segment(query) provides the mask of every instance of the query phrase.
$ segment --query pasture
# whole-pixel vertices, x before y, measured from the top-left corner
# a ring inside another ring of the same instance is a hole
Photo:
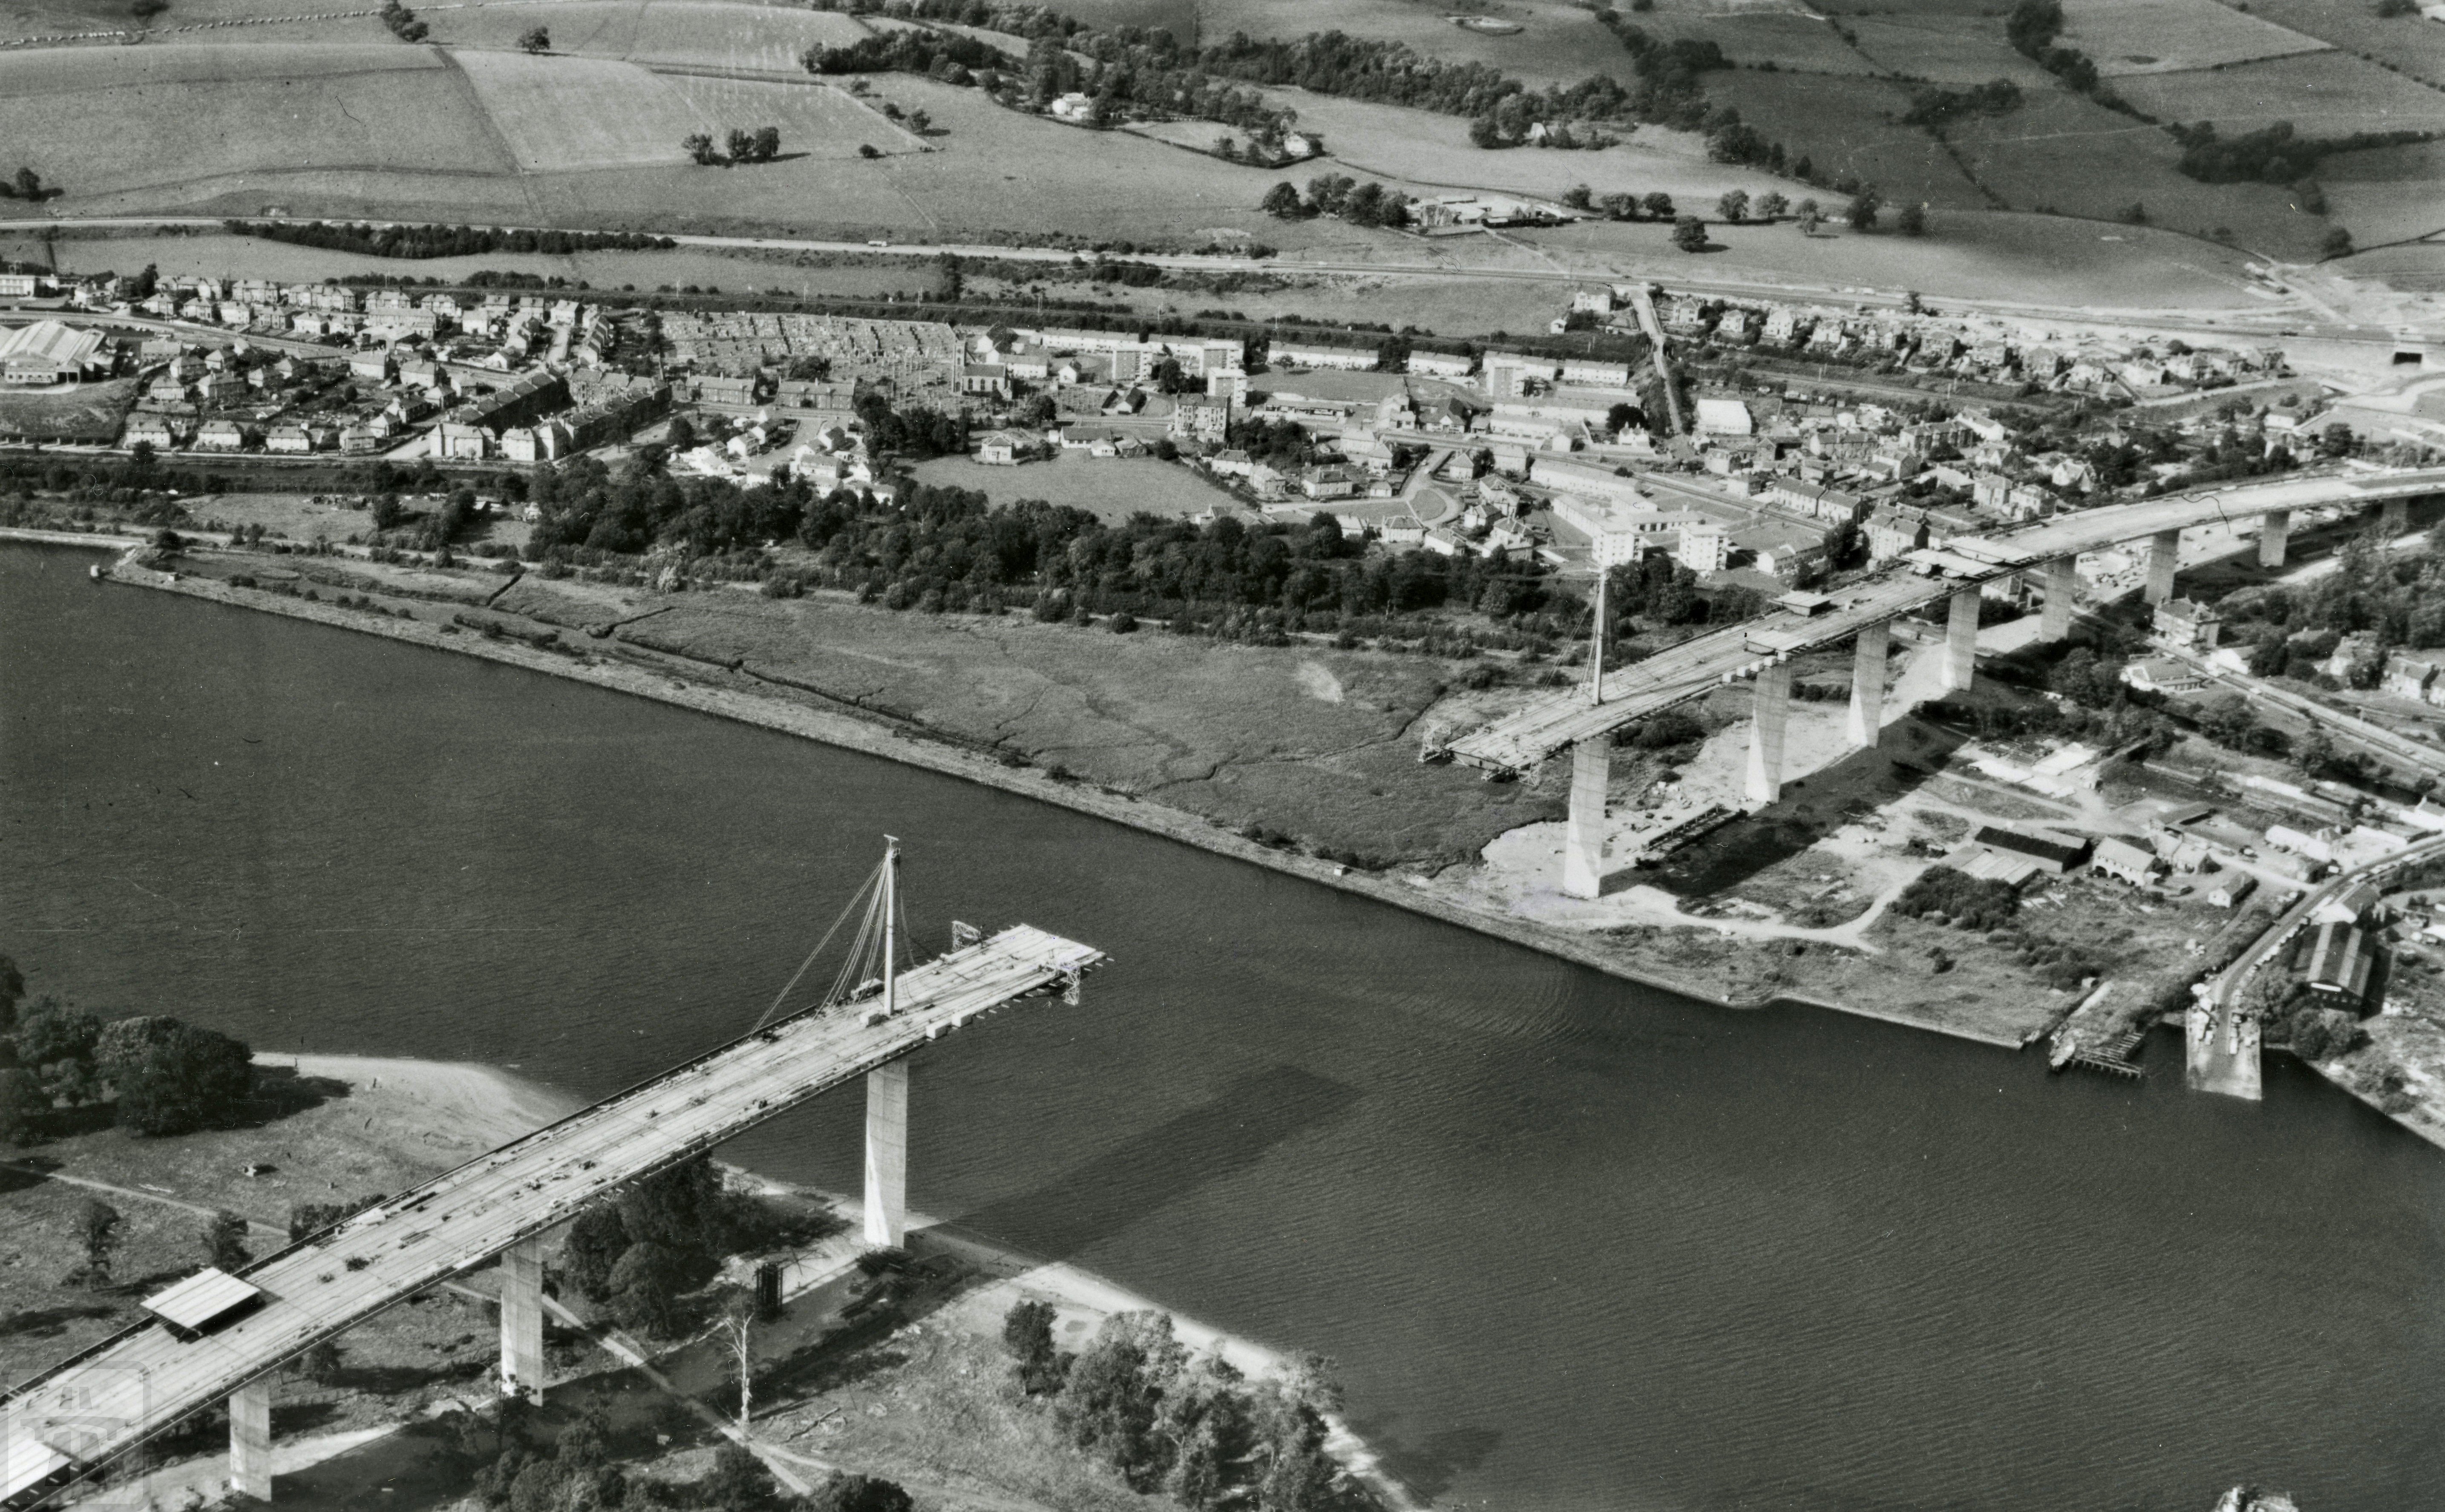
[[[2212,69],[2141,76],[2118,81],[2117,89],[2137,107],[2169,121],[2212,121],[2226,135],[2234,135],[2280,121],[2289,121],[2305,136],[2334,136],[2402,129],[2445,130],[2445,94],[2340,50],[2327,50]]]
[[[1013,467],[986,466],[965,457],[943,457],[917,465],[914,476],[926,483],[980,491],[997,506],[1032,498],[1087,511],[1108,524],[1117,524],[1138,512],[1179,519],[1235,502],[1233,496],[1189,467],[1148,457],[1092,458],[1067,451],[1055,460]]]
[[[1883,80],[1745,72],[1708,76],[1709,98],[1739,108],[1744,120],[1771,139],[1782,140],[1794,158],[1808,156],[1819,172],[1831,177],[1847,172],[1879,187],[1890,200],[1924,202],[1941,208],[1970,209],[1986,201],[1940,145],[1924,132],[1888,120],[1908,109],[1909,92]],[[1793,200],[1813,194],[1830,205],[1835,197],[1793,183],[1776,185]]]
[[[2213,0],[2064,0],[2063,11],[2067,24],[2062,42],[2088,53],[2103,75],[2118,76],[2203,68],[2325,48],[2328,44]]]
[[[583,57],[538,57],[516,52],[461,51],[451,55],[471,80],[480,104],[509,144],[522,172],[542,173],[657,163],[678,164],[689,161],[680,143],[686,136],[703,131],[720,140],[719,123],[706,119],[670,82],[633,64]]]
[[[1828,21],[1808,15],[1766,10],[1733,14],[1676,14],[1658,11],[1633,17],[1639,25],[1660,37],[1711,39],[1720,45],[1728,60],[1745,68],[1770,62],[1778,70],[1815,74],[1869,75],[1879,67],[1842,39]],[[1621,55],[1613,71],[1627,80],[1631,72],[1627,56]],[[1723,75],[1709,75],[1709,87]]]
[[[781,133],[783,154],[849,159],[858,157],[860,145],[871,145],[883,153],[923,151],[924,142],[845,91],[828,84],[770,82],[702,75],[661,75],[701,118],[719,123],[713,134],[719,143],[727,128],[776,125]],[[881,81],[884,92],[891,92],[902,80],[895,76]]]
[[[2445,199],[2436,187],[2445,180],[2445,143],[2428,142],[2338,156],[2321,166],[2320,180],[2326,189],[2332,220],[2349,229],[2359,244],[2368,246],[2445,233]]]
[[[550,0],[546,3],[479,4],[419,13],[433,27],[433,40],[453,47],[511,51],[528,28],[540,25],[548,28],[554,52],[661,66],[718,68],[804,76],[799,55],[812,45],[844,46],[868,35],[867,28],[843,14],[747,4],[710,3],[706,0],[647,0],[643,4],[592,0]]]
[[[2009,79],[2025,88],[2053,87],[2050,74],[2008,47],[2001,19],[1991,15],[1961,15],[1949,13],[1861,15],[1845,21],[1857,38],[1857,49],[1884,70],[1950,84],[1984,83],[1996,78]]]
[[[2417,15],[2380,17],[2372,6],[2327,0],[2251,0],[2252,10],[2278,24],[2352,52],[2379,60],[2430,84],[2445,86],[2445,28]]]
[[[114,193],[160,193],[168,203],[184,203],[221,185],[251,184],[253,197],[278,193],[278,179],[321,171],[474,175],[507,173],[513,166],[492,137],[465,78],[429,49],[381,45],[271,44],[252,47],[159,46],[76,48],[0,53],[0,140],[23,144],[27,160],[83,202],[63,209],[90,208],[89,196]]]
[[[0,435],[69,442],[105,442],[116,439],[124,417],[136,398],[137,381],[133,378],[75,385],[60,391],[0,391]]]
[[[1194,9],[1199,34],[1209,44],[1242,30],[1255,37],[1293,38],[1335,28],[1352,35],[1404,43],[1426,54],[1453,61],[1482,63],[1537,86],[1575,84],[1597,72],[1629,77],[1629,60],[1618,42],[1583,8],[1555,0],[1504,0],[1483,6],[1463,6],[1432,0],[1199,0]],[[1521,28],[1514,34],[1492,34],[1456,26],[1449,17],[1466,9]],[[1062,8],[1092,20],[1092,9],[1084,4]]]

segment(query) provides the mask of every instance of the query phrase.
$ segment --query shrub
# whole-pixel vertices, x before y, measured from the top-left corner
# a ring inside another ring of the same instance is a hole
[[[1905,888],[1893,904],[1893,912],[1907,918],[1941,913],[1963,927],[1985,932],[2001,926],[2017,912],[2020,899],[2014,888],[2000,881],[1979,881],[1953,868],[1938,866],[1930,868]]]
[[[115,1120],[119,1126],[140,1135],[161,1136],[235,1125],[254,1089],[251,1049],[245,1043],[221,1034],[171,1020],[176,1028],[145,1046],[138,1056],[113,1065],[110,1076],[119,1093]]]

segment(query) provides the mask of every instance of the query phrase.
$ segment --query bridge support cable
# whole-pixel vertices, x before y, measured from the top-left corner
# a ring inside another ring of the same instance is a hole
[[[1602,736],[1573,745],[1573,777],[1568,805],[1563,863],[1562,892],[1571,897],[1593,900],[1600,895],[1603,862],[1606,800],[1610,773],[1610,736]]]
[[[1953,590],[1950,599],[1941,683],[1947,692],[1969,691],[1974,677],[1976,646],[1983,590],[1974,585]]]
[[[872,915],[871,894],[881,880],[882,868],[879,865],[852,895],[833,923],[766,1010],[750,1028],[749,1034],[756,1033],[781,1013],[791,994],[837,935],[839,930],[863,901],[868,904],[867,918]],[[839,1000],[838,982],[833,994],[826,999],[827,1002]],[[859,954],[853,947],[850,954],[853,961]]]
[[[1784,737],[1792,681],[1792,668],[1788,663],[1779,661],[1761,669],[1755,681],[1745,795],[1749,802],[1763,807],[1778,802],[1784,768]]]
[[[1880,742],[1890,637],[1890,624],[1880,623],[1862,628],[1857,639],[1847,736],[1850,748],[1857,750],[1875,749]]]
[[[2078,588],[2077,563],[2075,558],[2067,556],[2053,559],[2045,564],[2043,582],[2044,598],[2039,641],[2047,644],[2059,643],[2068,638],[2076,607]]]

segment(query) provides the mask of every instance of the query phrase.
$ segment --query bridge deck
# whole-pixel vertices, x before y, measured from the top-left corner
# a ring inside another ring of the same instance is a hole
[[[869,1024],[873,1000],[795,1016],[495,1150],[239,1272],[264,1294],[265,1304],[237,1322],[186,1342],[156,1320],[131,1327],[0,1397],[0,1507],[28,1506],[61,1480],[95,1469],[297,1354],[415,1293],[566,1221],[595,1196],[702,1151],[819,1093],[875,1069],[981,1014],[1102,963],[1102,952],[1023,924],[910,970],[900,978],[896,1017]]]
[[[1540,695],[1502,719],[1452,742],[1448,750],[1457,760],[1493,770],[1523,772],[1577,741],[1593,739],[1705,693],[1776,654],[1816,649],[1844,641],[1869,625],[1907,615],[1960,588],[2165,531],[2321,506],[2359,507],[2391,498],[2445,493],[2445,468],[2378,474],[2321,475],[2141,501],[2061,515],[1997,536],[1954,539],[1930,557],[1941,559],[1941,576],[1918,576],[1898,566],[1836,592],[1837,608],[1809,617],[1786,610],[1697,637],[1605,677],[1603,700],[1591,703],[1583,687]]]

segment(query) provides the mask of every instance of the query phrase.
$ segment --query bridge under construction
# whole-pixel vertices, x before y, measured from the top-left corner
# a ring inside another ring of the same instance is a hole
[[[926,1043],[1021,999],[1067,991],[1107,958],[1098,950],[1023,924],[980,939],[957,925],[953,952],[901,971],[895,847],[851,905],[875,895],[840,982],[821,1005],[785,1015],[711,1052],[353,1216],[231,1275],[209,1269],[147,1301],[150,1316],[0,1395],[0,1509],[26,1509],[107,1470],[185,1419],[225,1398],[230,1404],[232,1489],[268,1501],[271,1495],[270,1377],[286,1362],[430,1286],[500,1257],[501,1390],[537,1395],[544,1380],[541,1238],[613,1189],[716,1148],[742,1131],[861,1075],[868,1079],[864,1237],[879,1248],[905,1239],[908,1055]],[[864,978],[867,936],[880,945],[881,980]]]
[[[1777,802],[1784,775],[1783,737],[1795,654],[1854,641],[1856,652],[1848,733],[1853,749],[1873,748],[1880,738],[1891,623],[1944,600],[1947,604],[1941,683],[1949,691],[1966,691],[1972,682],[1981,601],[1988,584],[2015,575],[2035,575],[2044,590],[2040,641],[2060,642],[2071,631],[2079,555],[2135,540],[2149,541],[2145,600],[2157,604],[2174,597],[2180,533],[2185,528],[2256,520],[2260,565],[2282,566],[2295,510],[2376,508],[2389,528],[2402,528],[2412,500],[2445,495],[2445,467],[2319,474],[2110,506],[2057,516],[1993,536],[1963,537],[1906,553],[1884,572],[1825,594],[1787,594],[1776,613],[1698,636],[1608,674],[1599,649],[1592,678],[1579,687],[1540,696],[1502,719],[1450,742],[1444,754],[1497,774],[1521,774],[1568,748],[1574,755],[1561,890],[1591,899],[1600,895],[1611,737],[1615,730],[1740,681],[1756,684],[1744,796],[1754,809]]]

